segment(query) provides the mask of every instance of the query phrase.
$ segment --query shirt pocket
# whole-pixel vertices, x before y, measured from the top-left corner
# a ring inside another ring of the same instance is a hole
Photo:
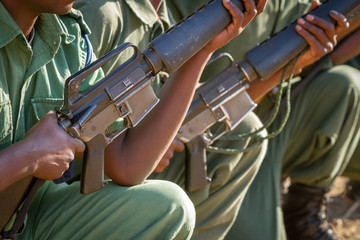
[[[12,113],[11,104],[9,100],[6,100],[0,103],[0,144],[2,144],[5,140],[7,136],[12,135],[13,129],[12,117]]]
[[[42,117],[46,115],[49,111],[54,110],[54,111],[60,108],[63,104],[63,99],[61,98],[33,98],[35,99],[31,99],[31,103],[33,111],[33,115],[35,119],[35,122],[39,121]]]

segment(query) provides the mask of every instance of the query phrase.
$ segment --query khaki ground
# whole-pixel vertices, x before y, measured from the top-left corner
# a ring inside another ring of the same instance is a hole
[[[360,240],[360,200],[356,201],[353,201],[346,197],[344,194],[346,186],[346,182],[348,179],[344,177],[339,177],[335,182],[333,188],[330,193],[330,197],[331,195],[328,211],[329,221],[333,227],[334,230],[341,240]]]

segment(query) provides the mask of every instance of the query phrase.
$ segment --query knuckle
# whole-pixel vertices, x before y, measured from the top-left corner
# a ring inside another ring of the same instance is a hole
[[[75,156],[72,151],[69,151],[64,157],[63,162],[62,160],[62,164],[64,164],[67,168],[70,161],[71,162],[73,159],[74,161],[74,156]]]
[[[67,159],[65,160],[67,161],[62,162],[62,167],[61,165],[62,169],[64,169],[65,170],[69,168],[69,162],[70,162],[74,159],[69,158]]]
[[[64,169],[64,171],[60,171],[54,174],[55,178],[56,179],[62,177],[65,171]]]

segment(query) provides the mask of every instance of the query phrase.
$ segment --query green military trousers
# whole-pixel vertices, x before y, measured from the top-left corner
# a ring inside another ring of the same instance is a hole
[[[353,180],[360,181],[360,143],[359,141],[357,148],[356,148],[352,157],[348,165],[343,174],[343,175],[348,177]],[[360,55],[357,56],[347,62],[347,64],[356,68],[360,70]]]
[[[155,180],[131,187],[121,187],[111,182],[104,188],[94,193],[87,195],[79,194],[79,181],[69,185],[65,183],[57,185],[48,181],[37,194],[29,211],[24,232],[18,235],[18,239],[23,240],[57,239],[62,240],[89,240],[94,239],[98,240],[133,239],[149,239],[160,240],[177,239],[181,240],[190,238],[195,224],[195,213],[193,205],[183,190],[174,183],[163,181]]]
[[[280,200],[281,184],[281,176],[290,176],[292,183],[300,183],[320,188],[330,187],[336,177],[342,174],[359,140],[360,92],[360,71],[348,66],[337,66],[319,74],[300,92],[292,102],[292,110],[288,121],[282,132],[274,138],[269,140],[268,150],[262,165],[244,200],[235,223],[226,238],[227,239],[266,240],[286,239]],[[285,112],[283,111],[270,130],[277,129]]]
[[[211,152],[207,152],[207,170],[208,176],[212,178],[212,182],[206,187],[194,192],[188,192],[189,197],[194,202],[196,213],[196,225],[192,239],[216,240],[223,239],[226,233],[230,228],[236,218],[237,213],[246,193],[258,170],[264,157],[267,146],[267,140],[260,144],[248,151],[235,154],[226,154]],[[173,181],[184,188],[185,155],[185,151],[177,154],[170,160],[170,165],[161,173],[151,175],[152,178],[163,179]],[[236,129],[227,135],[239,134],[253,131],[262,127],[261,123],[254,113],[249,113]],[[250,140],[242,141],[234,141],[218,140],[212,145],[220,148],[239,149],[248,147],[249,145],[253,146]],[[265,136],[267,131],[262,131],[260,135]]]

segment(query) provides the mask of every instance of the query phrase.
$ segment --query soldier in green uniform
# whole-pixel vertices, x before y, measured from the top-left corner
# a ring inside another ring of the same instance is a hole
[[[360,39],[360,30],[357,29],[353,34],[351,38],[346,39],[346,42],[336,51],[332,55],[332,62],[335,64],[347,64],[356,68],[360,70],[360,54],[359,56],[360,48],[358,43]],[[345,176],[349,177],[350,180],[347,184],[346,195],[354,200],[358,200],[360,197],[360,144],[358,144],[352,156],[350,161],[343,174]],[[359,17],[357,17],[355,21],[359,21]],[[358,25],[360,24],[356,24],[359,29]],[[352,58],[349,60],[347,59]]]
[[[261,167],[245,198],[235,223],[225,239],[286,239],[280,196],[281,188],[280,182],[282,178],[290,176],[292,184],[289,190],[288,199],[285,203],[285,223],[289,226],[290,239],[331,239],[335,237],[327,226],[322,213],[324,196],[336,177],[342,173],[348,162],[359,138],[359,94],[358,71],[345,65],[326,69],[316,76],[300,94],[292,101],[290,117],[281,133],[273,139],[269,140],[268,150]],[[237,62],[244,58],[244,54],[250,49],[296,20],[310,9],[312,1],[287,1],[269,0],[264,12],[252,21],[242,34],[218,51],[229,52]],[[174,16],[180,19],[205,1],[196,1],[170,0],[169,5]],[[313,38],[322,41],[316,46],[323,46],[319,50],[325,50],[316,57],[308,60],[309,65],[319,57],[332,50],[335,44],[330,33],[324,42],[322,37]],[[272,108],[274,104],[273,97],[269,94],[261,102],[256,111],[262,119]],[[284,110],[269,128],[268,133],[278,129],[285,114]],[[267,84],[274,76],[266,81],[259,82],[257,87],[263,91],[271,90],[274,84]],[[297,23],[305,30],[312,23],[310,18]],[[220,64],[211,68],[213,73],[225,68]],[[342,29],[346,28],[346,21],[337,20]],[[336,34],[341,30],[329,27]],[[253,86],[247,91],[251,94],[256,88],[252,90]],[[335,17],[336,13],[331,13],[331,17]],[[301,58],[297,66],[302,65]],[[262,96],[257,94],[251,96]]]
[[[187,239],[191,237],[195,221],[194,206],[182,189],[175,184],[165,181],[144,181],[156,166],[174,137],[184,117],[196,87],[201,71],[213,52],[242,31],[242,12],[231,4],[226,4],[232,15],[233,22],[213,39],[176,72],[173,78],[169,78],[159,93],[160,102],[149,116],[138,125],[115,139],[105,150],[105,173],[113,180],[106,187],[90,195],[79,194],[79,183],[68,184],[55,184],[48,180],[38,191],[28,213],[26,222],[17,239]],[[82,20],[81,12],[71,10],[73,1],[39,1],[1,0],[0,7],[1,31],[0,44],[1,72],[0,77],[1,121],[0,184],[0,191],[10,188],[22,178],[33,177],[50,180],[60,177],[74,158],[76,153],[81,153],[86,148],[81,141],[73,138],[58,126],[56,114],[50,110],[62,106],[64,82],[71,75],[84,67],[88,53],[93,60],[93,52],[87,53],[90,48],[82,34],[90,32]],[[82,85],[82,91],[103,77],[102,69],[89,76]],[[10,222],[4,230],[11,228]]]
[[[265,153],[267,141],[247,152],[231,155],[207,152],[208,176],[212,178],[211,184],[197,191],[187,193],[195,205],[196,213],[196,226],[194,232],[193,239],[222,239],[235,219],[237,212],[249,186],[257,172]],[[144,0],[140,1],[120,0],[116,1],[98,0],[79,0],[74,3],[75,8],[81,10],[86,21],[90,26],[92,33],[89,37],[94,47],[95,53],[100,56],[124,42],[131,42],[138,46],[141,51],[145,49],[150,41],[175,23],[171,12],[168,8],[166,1],[150,1]],[[176,152],[169,165],[168,159],[174,154],[173,150],[183,150],[183,144],[175,139],[169,150],[150,178],[170,180],[184,188],[185,152]],[[237,129],[237,133],[243,133],[255,130],[263,126],[254,114],[249,114]],[[214,146],[221,147],[244,148],[252,144],[247,140],[230,144],[226,141],[217,141]],[[105,66],[105,72],[110,70],[119,65],[129,56],[125,54],[114,61]],[[248,21],[256,14],[248,11],[246,14]],[[157,90],[161,84],[159,79],[152,85]],[[263,5],[257,8],[259,14],[265,5],[265,1],[258,1]],[[247,4],[252,3],[253,2],[248,0]],[[260,133],[265,137],[265,132]]]
[[[56,113],[46,113],[62,104],[65,79],[84,67],[88,49],[81,32],[90,33],[79,12],[71,10],[72,1],[66,4],[62,2],[57,5],[40,1],[5,1],[0,2],[1,36],[0,44],[1,72],[0,76],[1,114],[1,134],[0,175],[2,179],[0,186],[1,192],[13,183],[27,176],[33,176],[49,180],[57,178],[67,169],[68,163],[74,159],[74,153],[84,151],[84,144],[79,140],[72,138],[57,125]],[[158,181],[149,182],[132,187],[121,187],[112,182],[102,190],[86,196],[79,193],[79,183],[68,185],[64,183],[56,185],[48,180],[39,190],[29,210],[24,229],[18,235],[18,239],[112,239],[121,237],[127,239],[148,237],[154,239],[185,239],[191,236],[194,223],[194,210],[191,202],[183,191],[174,184]],[[87,79],[85,88],[102,77],[103,73],[100,69]],[[35,128],[30,128],[38,122]],[[94,55],[90,52],[92,60]],[[66,14],[60,16],[54,14]]]

